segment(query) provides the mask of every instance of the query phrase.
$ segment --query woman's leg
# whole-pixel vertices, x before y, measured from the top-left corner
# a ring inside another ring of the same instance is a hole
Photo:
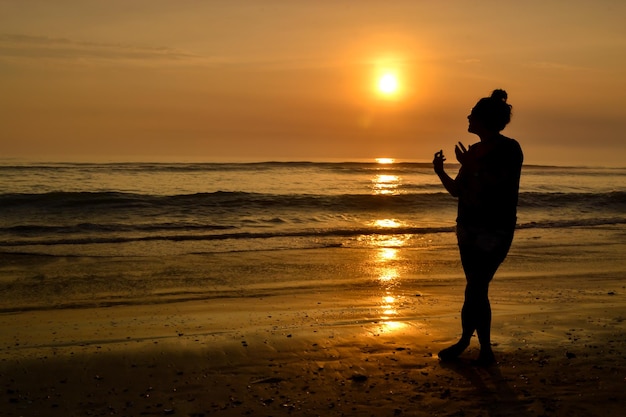
[[[481,349],[480,351],[479,362],[486,364],[492,363],[494,359],[493,353],[491,349],[491,342],[490,338],[491,328],[491,309],[488,295],[489,285],[496,271],[499,264],[492,263],[493,259],[483,258],[483,263],[475,268],[466,273],[467,281],[464,305],[462,311],[463,333],[462,340],[466,339],[469,341],[474,331],[476,331]],[[480,260],[480,256],[476,259]]]
[[[466,277],[466,283],[464,303],[461,312],[462,336],[457,343],[441,351],[438,356],[443,360],[450,360],[459,356],[469,345],[474,332],[478,333],[481,346],[490,346],[490,335],[491,313],[488,292],[489,283],[495,272],[490,273],[484,267],[486,259],[480,251],[472,245],[459,245],[461,259]]]
[[[464,229],[459,235],[459,247],[462,263],[466,277],[465,301],[461,311],[462,333],[461,339],[454,345],[441,351],[438,356],[443,360],[451,360],[457,358],[469,345],[472,336],[476,330],[481,347],[481,351],[478,362],[482,364],[488,364],[494,361],[490,338],[491,320],[491,309],[488,295],[489,285],[499,266],[506,256],[512,240],[512,234],[504,236],[500,234],[495,235],[482,233],[469,233]]]
[[[473,277],[476,275],[474,266],[477,260],[473,245],[465,244],[461,244],[461,238],[459,235],[459,247],[462,263],[466,277],[466,284],[464,304],[461,310],[461,317],[462,335],[459,341],[455,344],[439,352],[438,357],[443,360],[455,360],[469,345],[472,337],[477,328],[476,305],[477,298],[475,294],[476,290],[475,285],[470,284],[476,281]],[[464,239],[467,236],[463,235]]]

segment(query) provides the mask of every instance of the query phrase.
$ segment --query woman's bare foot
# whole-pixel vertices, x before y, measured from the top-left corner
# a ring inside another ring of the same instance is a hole
[[[496,363],[495,357],[493,351],[489,348],[481,348],[479,355],[479,357],[473,363],[477,366],[487,367],[492,365]]]
[[[465,349],[469,346],[468,342],[459,341],[455,344],[449,347],[442,350],[438,353],[438,357],[443,361],[450,361],[455,360],[458,356],[462,354]]]

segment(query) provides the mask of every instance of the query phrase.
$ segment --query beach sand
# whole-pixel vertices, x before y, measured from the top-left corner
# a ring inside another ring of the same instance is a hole
[[[460,332],[459,315],[463,290],[462,271],[450,246],[437,262],[424,251],[404,251],[398,259],[395,277],[383,275],[378,250],[335,248],[290,253],[286,271],[302,273],[300,284],[284,289],[259,284],[241,289],[238,296],[199,296],[159,303],[158,297],[145,297],[143,302],[122,301],[98,306],[87,303],[70,308],[5,309],[0,316],[0,416],[140,416],[144,415],[211,416],[602,416],[623,414],[626,409],[626,291],[623,245],[589,241],[568,259],[564,245],[555,248],[546,236],[539,245],[530,232],[522,232],[492,286],[493,342],[498,364],[488,368],[474,367],[470,361],[478,355],[476,339],[457,363],[440,363],[436,352],[457,340]],[[4,277],[23,274],[29,268],[61,267],[4,259]],[[314,285],[310,277],[335,274],[344,280],[342,286]],[[230,254],[230,264],[250,265],[253,254]],[[77,263],[94,263],[96,269],[98,259],[65,259],[67,272]],[[174,257],[160,261],[171,266],[192,262],[192,258]],[[258,263],[258,272],[272,274],[266,264]],[[195,258],[194,271],[202,270],[200,258]]]

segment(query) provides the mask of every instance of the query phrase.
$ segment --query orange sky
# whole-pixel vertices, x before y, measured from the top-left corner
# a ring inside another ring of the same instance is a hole
[[[514,119],[504,133],[521,141],[528,163],[626,166],[626,2],[618,0],[588,1],[354,1],[247,1],[137,0],[131,1],[31,0],[0,3],[0,159],[109,160],[358,160],[385,156],[403,160],[431,160],[433,152],[442,148],[451,156],[455,141],[474,142],[477,138],[467,133],[466,115],[477,100],[497,88],[505,88],[514,107]],[[398,74],[398,95],[389,101],[376,92],[377,77],[388,69]]]

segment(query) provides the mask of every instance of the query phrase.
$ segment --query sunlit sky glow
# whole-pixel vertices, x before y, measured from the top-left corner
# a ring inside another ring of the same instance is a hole
[[[0,122],[2,126],[0,158],[60,159],[237,161],[246,160],[371,160],[384,156],[400,161],[430,161],[434,152],[442,148],[452,161],[454,143],[477,141],[467,130],[466,116],[476,101],[496,88],[505,88],[514,107],[513,121],[504,133],[521,141],[528,164],[626,166],[626,24],[626,2],[614,0],[556,2],[544,1],[383,1],[359,0],[326,2],[147,0],[121,1],[33,0],[0,2]],[[393,74],[394,80],[381,81],[385,74]]]

